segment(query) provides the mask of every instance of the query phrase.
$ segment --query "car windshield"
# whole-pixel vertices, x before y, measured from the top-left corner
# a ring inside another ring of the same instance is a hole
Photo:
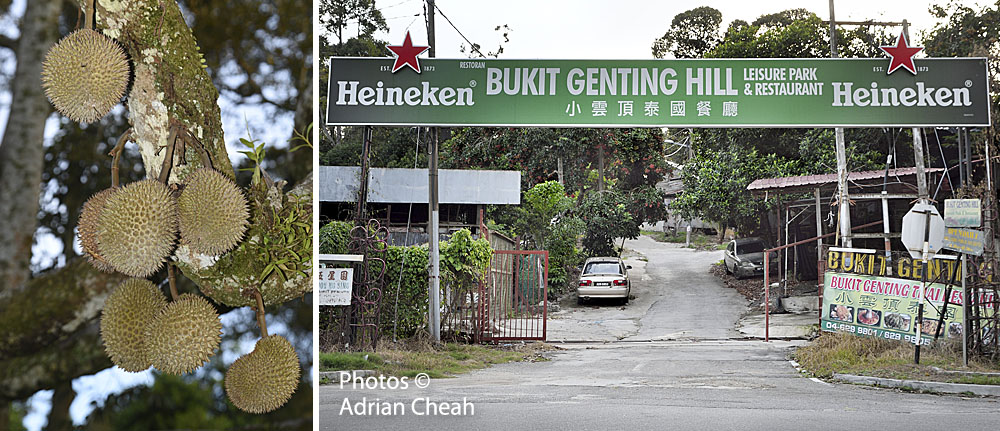
[[[740,254],[759,253],[764,251],[764,247],[763,243],[759,242],[750,242],[742,244],[738,244],[736,248],[739,255]]]
[[[619,274],[621,273],[619,264],[612,262],[594,262],[587,265],[584,270],[582,274]]]

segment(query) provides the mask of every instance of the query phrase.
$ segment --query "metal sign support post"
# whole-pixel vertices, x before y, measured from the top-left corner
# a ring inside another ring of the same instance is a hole
[[[769,281],[769,275],[770,271],[769,262],[770,258],[768,249],[763,252],[764,258],[764,289],[765,305],[764,304],[765,311],[765,342],[769,342],[769,307],[770,303],[769,294],[770,288]]]
[[[440,341],[440,261],[439,238],[439,206],[438,183],[438,129],[434,128],[434,136],[429,145],[430,152],[429,157],[429,217],[428,224],[430,265],[429,270],[429,293],[428,314],[429,332],[433,340]]]
[[[914,358],[915,364],[919,364],[920,358],[920,348],[922,341],[922,325],[924,305],[926,290],[928,262],[929,246],[929,240],[931,213],[930,211],[925,211],[925,221],[924,240],[922,254],[921,289],[920,290],[920,301],[918,305],[917,319],[915,327],[916,329]]]
[[[968,340],[968,309],[969,297],[966,285],[966,255],[963,253],[961,257],[961,281],[963,310],[963,322],[962,337],[963,341],[962,346],[963,366],[968,366],[968,354],[967,350]]]
[[[892,159],[892,155],[888,155],[887,157],[885,173],[883,180],[882,196],[881,200],[883,223],[884,243],[887,275],[892,276],[892,259],[891,250],[889,218],[889,212],[887,194],[887,186],[890,166]]]
[[[956,277],[958,274],[958,260],[956,259],[952,265],[953,270],[951,276],[950,276],[944,292],[944,300],[939,314],[938,323],[935,329],[934,342],[936,343],[938,340],[945,324],[945,318],[947,314],[948,305],[951,303],[950,301],[952,289],[956,282]],[[959,258],[964,259],[965,253],[963,252],[959,252]],[[963,325],[963,332],[965,330]]]

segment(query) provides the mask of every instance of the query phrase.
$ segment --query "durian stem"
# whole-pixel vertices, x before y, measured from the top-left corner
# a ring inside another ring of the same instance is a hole
[[[171,126],[169,135],[168,135],[166,147],[167,151],[157,180],[164,184],[168,184],[170,170],[173,164],[174,151],[177,141],[177,126]]]
[[[256,314],[262,337],[267,337],[268,334],[265,317],[264,306],[261,293],[257,289],[253,289],[252,293],[255,298],[257,306],[256,307]]]
[[[111,187],[114,188],[118,187],[120,183],[119,178],[119,163],[121,155],[127,142],[132,139],[132,130],[130,127],[118,140],[114,148],[110,151],[108,155],[113,157],[111,171],[112,182]]]
[[[198,138],[193,135],[189,130],[185,130],[185,134],[186,140],[195,145],[195,147],[198,151],[199,156],[203,166],[207,168],[214,169],[211,159],[210,155],[207,149]]]
[[[84,14],[85,18],[84,28],[92,30],[94,28],[94,24],[96,8],[96,0],[89,1],[89,6],[85,8]]]
[[[171,296],[173,301],[177,301],[179,297],[176,285],[176,271],[175,267],[173,263],[168,263],[167,267],[168,273],[168,279]]]

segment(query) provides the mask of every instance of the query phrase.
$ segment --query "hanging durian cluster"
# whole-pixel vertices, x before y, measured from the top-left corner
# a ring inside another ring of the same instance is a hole
[[[109,358],[124,371],[137,372],[152,368],[168,374],[187,374],[204,365],[220,346],[222,325],[215,307],[202,296],[191,294],[177,295],[174,283],[174,267],[168,265],[171,302],[157,285],[146,279],[161,270],[174,256],[178,246],[215,260],[241,243],[250,223],[247,196],[230,178],[212,168],[210,158],[203,158],[203,167],[187,174],[182,184],[166,185],[173,157],[170,151],[159,180],[150,178],[119,187],[114,169],[112,187],[94,194],[83,206],[78,224],[78,235],[85,255],[94,267],[104,272],[119,272],[131,277],[120,284],[106,300],[101,319],[101,334]],[[91,122],[101,119],[126,95],[131,73],[127,55],[117,42],[93,29],[95,5],[92,0],[86,10],[86,27],[68,35],[51,48],[43,62],[42,81],[46,95],[58,111],[76,122]],[[253,286],[246,287],[257,299],[256,311],[262,335],[254,350],[232,364],[225,377],[226,393],[235,406],[251,413],[265,413],[283,406],[295,391],[300,377],[299,358],[286,338],[267,334],[261,293]],[[202,292],[211,297],[212,290],[202,286]]]
[[[179,196],[158,180],[148,179],[104,190],[94,195],[85,203],[80,216],[79,228],[81,243],[86,254],[98,269],[115,271],[134,277],[148,277],[161,269],[174,250],[179,236],[180,242],[207,255],[218,256],[232,249],[241,239],[247,227],[249,214],[245,197],[236,184],[222,174],[210,168],[201,168],[190,175],[186,184],[181,186]]]

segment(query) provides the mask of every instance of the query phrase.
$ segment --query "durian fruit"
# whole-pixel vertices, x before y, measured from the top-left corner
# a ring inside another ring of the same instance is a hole
[[[259,414],[270,412],[284,405],[290,398],[297,388],[300,375],[299,359],[294,349],[287,339],[279,335],[270,335],[259,340],[252,352],[236,360],[226,372],[225,385],[227,396],[234,405],[243,411]]]
[[[98,252],[115,270],[133,277],[147,277],[161,268],[165,260],[174,248],[177,232],[177,222],[176,201],[167,187],[156,180],[148,179],[126,185],[108,197],[104,208],[98,220],[96,236]]]
[[[153,317],[145,332],[146,348],[153,367],[165,373],[178,375],[188,373],[202,366],[220,345],[222,325],[218,315],[212,305],[202,297],[190,294],[184,294],[176,301],[169,304]]]
[[[220,255],[230,250],[239,242],[247,228],[249,215],[246,198],[235,183],[224,175],[210,168],[201,168],[190,174],[185,181],[185,185],[178,198],[179,231],[182,243],[187,243],[192,250],[198,253],[215,256]]]
[[[78,222],[78,234],[85,255],[90,263],[96,268],[104,272],[112,272],[115,270],[100,253],[97,244],[97,240],[98,222],[108,199],[116,189],[109,188],[96,193],[85,202],[82,208]]]
[[[59,112],[77,122],[92,122],[105,116],[124,96],[129,82],[130,69],[125,52],[115,41],[96,31],[89,29],[80,29],[68,35],[54,45],[47,53],[42,66],[42,84],[46,95]]]
[[[146,330],[153,317],[167,306],[167,302],[162,292],[152,283],[144,279],[132,278],[124,281],[111,293],[105,303],[100,324],[101,337],[104,341],[105,349],[112,362],[127,372],[138,372],[149,368],[153,364],[146,350]]]

